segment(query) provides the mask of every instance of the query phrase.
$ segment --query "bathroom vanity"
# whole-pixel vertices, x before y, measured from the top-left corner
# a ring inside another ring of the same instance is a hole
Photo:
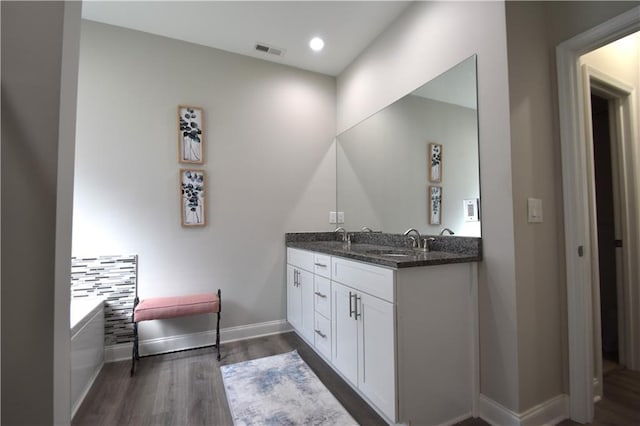
[[[426,252],[403,246],[407,237],[384,234],[355,234],[352,244],[334,240],[336,235],[326,234],[287,234],[287,318],[297,333],[379,413],[391,424],[451,424],[477,414],[478,376],[477,263],[481,258],[479,239],[471,238],[441,237],[434,242],[435,250]]]

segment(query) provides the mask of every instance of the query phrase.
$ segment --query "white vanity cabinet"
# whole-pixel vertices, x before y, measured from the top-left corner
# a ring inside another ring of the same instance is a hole
[[[394,278],[392,270],[334,257],[332,261],[332,306],[333,310],[332,323],[333,347],[331,360],[335,368],[366,396],[388,419],[397,420],[396,403],[395,323],[393,298]],[[375,294],[368,294],[365,290]]]
[[[477,405],[479,396],[477,294],[477,263],[471,262],[409,267],[395,269],[310,251],[287,248],[287,318],[297,332],[390,424],[425,425],[453,424],[478,413]]]
[[[313,342],[314,336],[314,286],[313,261],[313,253],[294,249],[288,249],[287,262],[287,320],[293,327],[309,341]]]

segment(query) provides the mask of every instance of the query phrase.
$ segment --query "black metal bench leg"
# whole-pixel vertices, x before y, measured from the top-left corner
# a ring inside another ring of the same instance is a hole
[[[133,331],[134,335],[134,340],[132,350],[132,360],[130,373],[130,377],[132,377],[135,371],[135,364],[136,360],[139,360],[138,343],[138,327],[135,321],[135,316],[132,312]],[[139,302],[139,298],[137,296],[134,300],[134,308],[133,306],[134,311]]]
[[[220,352],[220,329],[221,307],[221,291],[219,288],[217,294],[218,295],[219,307],[217,315],[216,339],[217,356],[217,360],[220,361],[221,357]]]

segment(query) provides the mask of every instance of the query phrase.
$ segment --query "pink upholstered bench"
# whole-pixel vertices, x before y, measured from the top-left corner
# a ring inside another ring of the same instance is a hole
[[[219,289],[217,294],[213,293],[181,296],[148,298],[141,301],[136,297],[134,301],[134,308],[132,317],[134,332],[134,343],[132,357],[131,375],[133,375],[135,367],[135,361],[139,360],[138,343],[138,323],[143,321],[165,319],[194,315],[212,313],[217,314],[216,342],[215,346],[217,349],[217,359],[220,360],[220,351],[219,332],[221,305],[221,293]]]

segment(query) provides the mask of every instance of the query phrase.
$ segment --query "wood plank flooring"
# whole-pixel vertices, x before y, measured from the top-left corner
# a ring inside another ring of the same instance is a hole
[[[133,377],[129,377],[130,362],[119,362],[106,364],[73,420],[72,425],[182,425],[233,425],[227,402],[219,366],[287,352],[295,349],[354,418],[362,425],[385,425],[384,421],[307,345],[294,332],[260,338],[222,344],[222,358],[219,364],[215,359],[213,347],[142,358]]]
[[[602,400],[595,404],[595,410],[594,421],[590,424],[600,426],[606,426],[615,425],[619,426],[640,425],[640,372],[631,371],[626,369],[614,369],[603,376],[603,396]],[[561,426],[571,426],[580,424],[571,420],[567,420],[559,424]]]
[[[73,420],[72,425],[116,425],[120,426],[157,425],[233,425],[227,402],[219,366],[287,352],[296,349],[324,384],[355,419],[362,425],[382,425],[386,424],[317,354],[293,332],[266,337],[222,344],[222,362],[216,362],[213,347],[142,358],[134,377],[129,377],[130,362],[126,361],[106,364]],[[616,370],[604,375],[604,398],[596,405],[593,425],[640,425],[640,373],[626,370]],[[458,426],[484,426],[489,424],[481,419],[470,419],[460,422]],[[566,419],[560,426],[571,426],[579,424]]]
[[[129,377],[130,362],[126,361],[106,364],[73,420],[71,425],[105,425],[131,426],[146,425],[233,425],[227,402],[219,366],[282,353],[297,349],[300,355],[325,385],[360,425],[374,426],[386,424],[315,352],[294,333],[285,333],[266,337],[222,344],[221,348],[222,358],[219,364],[215,359],[213,347],[142,358],[133,377]],[[476,419],[470,419],[459,425],[472,426],[486,423],[476,423]]]

